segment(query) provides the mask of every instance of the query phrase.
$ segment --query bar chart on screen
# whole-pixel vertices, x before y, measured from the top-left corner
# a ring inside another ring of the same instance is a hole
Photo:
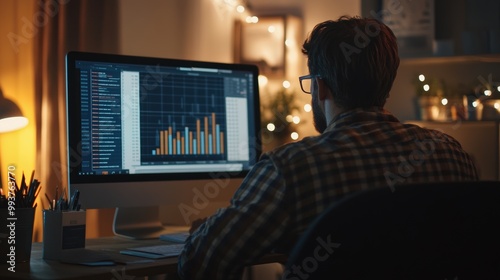
[[[219,154],[224,154],[224,133],[220,128],[220,124],[216,124],[216,114],[212,112],[210,117],[207,116],[203,117],[203,121],[199,119],[196,119],[196,127],[195,131],[190,130],[190,128],[186,126],[183,130],[174,131],[171,125],[166,130],[159,130],[159,147],[151,151],[153,155],[196,155]],[[211,123],[209,128],[209,118]]]
[[[227,125],[224,90],[224,81],[217,77],[203,77],[180,75],[166,75],[158,86],[141,86],[142,94],[145,98],[141,102],[140,118],[141,132],[141,158],[148,162],[171,160],[177,161],[208,160],[219,160],[226,159]]]

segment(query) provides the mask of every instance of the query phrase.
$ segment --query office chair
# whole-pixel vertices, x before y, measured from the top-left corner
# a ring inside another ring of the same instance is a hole
[[[323,214],[318,217],[301,237],[291,253],[285,268],[283,279],[436,279],[444,280],[483,279],[500,279],[500,182],[477,182],[433,183],[404,185],[395,188],[393,193],[390,188],[378,188],[357,193],[344,198],[330,206]]]

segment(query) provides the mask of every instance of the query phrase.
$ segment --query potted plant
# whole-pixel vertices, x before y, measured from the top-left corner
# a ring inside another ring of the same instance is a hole
[[[298,112],[299,108],[296,102],[296,96],[294,92],[290,92],[283,88],[272,95],[268,96],[269,100],[261,103],[261,116],[262,142],[263,146],[268,150],[278,146],[282,145],[291,141],[290,134],[296,130],[296,125],[291,118],[294,112]]]
[[[441,108],[445,90],[444,82],[441,80],[433,78],[427,78],[421,73],[414,82],[416,95],[417,105],[417,117],[422,120],[427,121],[442,120],[442,112]]]

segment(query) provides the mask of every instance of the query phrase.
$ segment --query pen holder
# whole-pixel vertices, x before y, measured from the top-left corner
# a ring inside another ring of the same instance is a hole
[[[15,266],[16,263],[26,262],[30,260],[31,252],[33,227],[35,212],[36,208],[18,208],[14,210],[0,209],[0,218],[2,225],[0,229],[0,264],[8,263],[11,266]]]
[[[43,243],[42,247],[43,259],[52,260],[59,260],[62,254],[65,250],[81,248],[85,248],[86,215],[85,210],[75,211],[65,211],[43,210]]]

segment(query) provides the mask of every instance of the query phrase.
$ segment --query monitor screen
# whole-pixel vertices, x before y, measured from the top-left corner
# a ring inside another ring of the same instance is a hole
[[[205,194],[215,200],[228,198],[234,190],[227,187],[232,179],[243,178],[260,156],[259,133],[260,129],[258,83],[257,66],[145,57],[77,52],[69,52],[66,58],[67,106],[69,181],[70,194],[79,191],[83,208],[137,207],[184,203],[195,210],[197,196]],[[215,191],[214,182],[220,184]]]

